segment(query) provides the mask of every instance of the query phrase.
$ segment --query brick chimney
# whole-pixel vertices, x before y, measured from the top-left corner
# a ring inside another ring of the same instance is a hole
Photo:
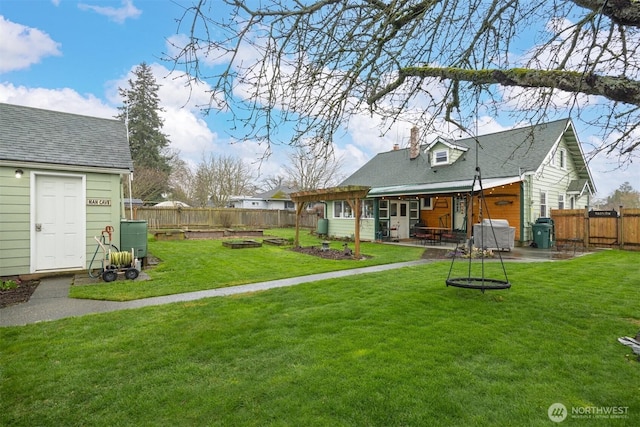
[[[418,134],[419,130],[417,126],[415,126],[411,129],[410,138],[410,159],[412,160],[418,157],[419,155],[419,149]]]

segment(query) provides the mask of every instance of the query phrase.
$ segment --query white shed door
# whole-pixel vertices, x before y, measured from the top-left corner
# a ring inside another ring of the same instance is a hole
[[[80,268],[85,268],[85,256],[84,227],[85,227],[82,177],[44,175],[36,175],[35,220],[35,271]]]

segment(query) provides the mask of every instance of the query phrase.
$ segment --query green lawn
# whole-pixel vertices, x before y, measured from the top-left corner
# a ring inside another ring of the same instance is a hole
[[[23,426],[95,425],[334,426],[553,426],[546,413],[550,405],[557,402],[571,409],[624,407],[625,419],[567,419],[561,425],[640,425],[640,365],[628,348],[616,342],[617,337],[635,335],[640,329],[640,253],[605,251],[567,261],[507,264],[512,289],[485,293],[448,287],[444,283],[450,263],[438,262],[398,270],[306,284],[256,293],[87,316],[19,327],[1,328],[0,425]],[[490,274],[497,274],[496,263],[488,266]]]
[[[91,286],[73,286],[69,296],[77,298],[121,301],[224,287],[347,269],[420,259],[423,249],[416,247],[403,247],[373,243],[361,243],[361,254],[371,257],[363,260],[326,260],[313,256],[300,254],[279,246],[265,245],[259,248],[235,249],[223,247],[221,240],[202,240],[156,241],[152,238],[148,243],[149,252],[162,260],[159,267],[146,271],[153,280],[135,282],[123,280]],[[306,231],[300,231],[300,246],[321,246],[322,240]],[[294,229],[272,229],[265,231],[265,235],[288,238],[293,238]],[[344,242],[335,241],[331,243],[331,249],[343,249]],[[354,250],[354,242],[349,242],[349,248]]]

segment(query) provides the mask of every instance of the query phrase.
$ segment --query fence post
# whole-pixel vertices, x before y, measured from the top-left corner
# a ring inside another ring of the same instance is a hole
[[[619,214],[616,220],[617,222],[617,238],[619,246],[619,250],[624,248],[624,232],[623,205],[619,205]]]
[[[585,248],[588,249],[590,246],[590,232],[589,211],[589,207],[585,205],[584,214],[584,236],[583,236]]]

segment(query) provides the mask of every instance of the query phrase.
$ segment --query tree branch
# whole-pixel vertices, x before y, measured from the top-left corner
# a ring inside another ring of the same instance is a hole
[[[608,17],[617,24],[636,27],[640,27],[640,1],[636,0],[571,0],[576,4],[580,6],[602,14]]]
[[[515,86],[533,88],[554,88],[570,92],[603,96],[611,100],[628,104],[640,105],[640,81],[632,80],[625,77],[605,76],[568,71],[521,69],[495,70],[474,70],[455,68],[421,67],[408,67],[402,69],[401,75],[405,78],[410,76],[424,78],[431,77],[459,81],[466,81],[477,85],[498,84],[505,86]]]

